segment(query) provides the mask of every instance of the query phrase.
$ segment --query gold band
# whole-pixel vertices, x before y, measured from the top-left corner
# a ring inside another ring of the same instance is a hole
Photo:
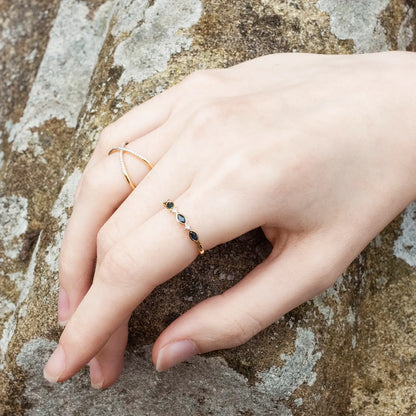
[[[124,157],[124,153],[128,153],[132,155],[142,162],[151,170],[154,166],[150,161],[143,156],[136,152],[130,149],[125,147],[128,143],[124,141],[121,146],[114,147],[109,150],[108,155],[109,155],[116,151],[119,151],[120,163],[123,174],[127,181],[131,189],[133,190],[137,187],[133,182],[127,170],[125,163]]]
[[[177,222],[178,222],[183,225],[188,232],[189,237],[196,245],[200,254],[204,254],[204,249],[200,241],[197,233],[191,229],[190,225],[186,223],[186,219],[184,215],[180,214],[173,201],[169,200],[168,200],[163,203],[164,207],[170,210],[171,212],[175,214]]]

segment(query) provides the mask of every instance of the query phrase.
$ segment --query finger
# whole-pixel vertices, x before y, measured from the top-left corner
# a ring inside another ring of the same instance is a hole
[[[222,294],[208,299],[195,306],[171,324],[160,336],[155,343],[153,350],[153,360],[158,371],[163,371],[199,353],[232,347],[243,344],[287,312],[328,288],[349,264],[339,261],[339,240],[330,236],[312,236],[299,241],[297,237],[289,239],[285,248],[278,257],[272,255],[233,287]]]
[[[140,302],[157,286],[186,267],[199,254],[196,246],[188,237],[184,227],[175,220],[175,215],[163,208],[137,229],[133,229],[125,239],[117,243],[106,255],[97,269],[92,286],[69,321],[60,339],[58,347],[48,362],[45,373],[49,380],[62,381],[72,376],[100,350],[114,332]],[[259,220],[247,212],[247,208],[243,201],[231,201],[230,205],[222,195],[223,189],[218,190],[217,194],[208,195],[204,192],[198,194],[191,188],[178,199],[178,207],[183,207],[183,213],[189,223],[199,235],[202,245],[207,249],[237,236],[257,226]]]
[[[96,259],[97,245],[97,232],[132,190],[121,172],[119,154],[115,153],[106,157],[88,172],[82,185],[65,233],[60,254],[60,293],[58,307],[58,319],[63,325],[69,319],[90,286]],[[132,143],[127,147],[143,155],[156,164],[171,145],[171,138],[164,133],[163,129],[158,129],[143,138]],[[129,154],[125,153],[125,163],[132,180],[138,183],[149,173],[149,169],[146,165]]]
[[[161,159],[152,171],[142,179],[139,185],[119,207],[103,226],[99,230],[97,253],[97,263],[99,264],[101,260],[112,246],[118,241],[122,240],[131,233],[131,230],[139,227],[162,208],[161,202],[165,201],[168,197],[175,200],[187,190],[191,185],[195,172],[198,168],[197,163],[193,163],[191,157],[177,146],[176,148],[171,148],[167,154]],[[172,161],[175,161],[176,168],[172,168]]]
[[[100,133],[97,144],[91,157],[85,169],[75,194],[75,202],[77,199],[81,188],[84,182],[86,175],[93,166],[101,160],[107,157],[109,150],[115,146],[119,146],[124,142],[129,143],[147,134],[161,126],[167,121],[172,110],[174,102],[175,91],[172,89],[153,97],[140,105],[134,107],[120,118],[105,127]]]
[[[174,108],[177,113],[181,114],[183,109],[187,108],[192,111],[195,107],[196,102],[206,95],[211,96],[215,94],[224,94],[225,88],[224,84],[219,85],[213,81],[216,77],[212,74],[218,74],[220,70],[201,70],[193,73],[182,81],[160,94],[133,108],[117,120],[104,128],[100,135],[97,145],[89,162],[87,168],[93,165],[99,160],[106,156],[109,149],[125,141],[130,142],[143,136],[160,127],[166,123],[172,114]]]
[[[128,320],[126,320],[112,335],[105,345],[91,361],[89,366],[91,383],[92,387],[98,389],[105,389],[114,383],[119,377],[122,371],[124,362],[124,352],[127,344],[128,336]]]
[[[147,134],[163,125],[168,119],[171,113],[173,106],[177,99],[176,97],[177,93],[175,89],[170,89],[166,91],[133,108],[121,117],[104,128],[101,133],[96,147],[88,165],[91,166],[100,160],[106,157],[109,149],[119,145],[123,142],[130,142]]]

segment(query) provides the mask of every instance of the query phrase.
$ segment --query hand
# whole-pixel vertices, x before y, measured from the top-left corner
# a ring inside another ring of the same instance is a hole
[[[60,258],[59,321],[68,321],[57,348],[45,369],[45,376],[52,381],[65,381],[90,362],[91,383],[98,388],[108,387],[117,379],[122,369],[130,315],[140,302],[155,288],[182,270],[198,256],[198,250],[172,213],[161,204],[170,197],[198,235],[205,251],[260,226],[273,246],[271,255],[241,281],[221,295],[206,299],[173,322],[158,338],[153,347],[153,359],[158,370],[164,370],[195,354],[240,345],[293,308],[325,290],[334,282],[371,239],[416,197],[416,147],[414,114],[416,103],[415,59],[412,53],[382,53],[373,55],[336,56],[281,54],[262,57],[228,69],[197,72],[166,92],[133,109],[103,131],[78,188],[73,213],[66,231]],[[124,142],[129,142],[129,148],[146,156],[156,166],[151,170],[130,155],[125,155],[127,168],[137,188],[132,192],[120,169],[118,152],[108,156],[109,149]]]

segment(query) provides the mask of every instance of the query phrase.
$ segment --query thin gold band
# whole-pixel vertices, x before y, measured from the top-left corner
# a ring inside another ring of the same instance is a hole
[[[163,203],[163,204],[165,208],[166,208],[170,211],[175,214],[177,222],[178,222],[183,225],[188,232],[189,237],[196,245],[200,254],[204,254],[204,249],[200,241],[197,233],[191,229],[190,225],[186,223],[186,219],[184,215],[180,214],[173,201],[169,200],[168,200]]]
[[[151,170],[154,166],[148,159],[136,152],[130,149],[125,147],[128,143],[124,141],[121,146],[114,147],[109,150],[108,155],[109,155],[116,151],[119,151],[120,163],[122,172],[128,183],[131,189],[133,190],[137,187],[132,180],[127,170],[124,158],[124,153],[128,153],[132,155],[142,162]]]

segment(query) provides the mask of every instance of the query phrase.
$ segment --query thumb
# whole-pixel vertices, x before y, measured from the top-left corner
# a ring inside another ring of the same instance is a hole
[[[163,371],[197,354],[241,345],[295,307],[325,290],[337,279],[352,259],[346,259],[339,244],[335,244],[336,239],[316,234],[299,239],[299,237],[289,238],[285,248],[277,257],[273,253],[242,280],[223,294],[206,299],[188,311],[172,323],[158,338],[153,349],[153,360],[158,371]]]

